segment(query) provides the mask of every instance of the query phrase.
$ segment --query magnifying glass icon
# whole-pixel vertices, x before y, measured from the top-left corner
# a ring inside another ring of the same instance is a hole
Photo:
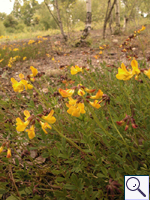
[[[138,190],[145,198],[147,196],[139,189],[140,185],[140,183],[139,179],[138,179],[135,177],[130,177],[126,182],[126,186],[130,191],[134,191]]]

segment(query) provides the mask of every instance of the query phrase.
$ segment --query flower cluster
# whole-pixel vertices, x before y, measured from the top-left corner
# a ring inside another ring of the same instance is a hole
[[[56,122],[56,118],[53,116],[54,112],[54,110],[51,110],[49,114],[47,116],[40,114],[36,116],[32,115],[30,115],[29,111],[25,110],[24,113],[25,117],[24,118],[25,121],[23,121],[19,118],[16,118],[16,130],[19,132],[25,131],[25,128],[27,133],[28,131],[28,135],[29,139],[33,139],[35,136],[35,126],[34,128],[35,121],[39,122],[43,130],[46,134],[49,133],[45,130],[48,128],[51,129],[52,127],[48,124],[52,124]],[[26,128],[29,124],[31,125],[29,129],[26,129]],[[45,122],[41,121],[43,120],[47,122]],[[41,119],[41,120],[39,119],[40,117]]]
[[[145,72],[143,73],[148,76],[149,79],[150,77],[150,69],[140,70],[138,67],[138,62],[136,60],[132,60],[131,63],[132,71],[130,68],[129,71],[127,69],[125,65],[124,64],[124,63],[121,64],[121,68],[118,68],[118,74],[116,74],[116,78],[120,80],[124,80],[125,81],[130,79],[135,75],[136,75],[135,78],[137,81],[141,72]]]
[[[138,79],[138,75],[140,74],[140,70],[138,68],[138,62],[136,60],[132,60],[131,62],[132,70],[130,68],[129,71],[127,70],[125,65],[124,64],[124,63],[121,64],[121,68],[118,69],[118,74],[116,76],[117,79],[122,80],[127,80],[131,79],[134,75],[136,75],[136,79]]]
[[[71,69],[71,74],[74,75],[80,72],[82,72],[82,74],[84,69],[89,70],[85,67],[80,67],[76,65],[77,66],[72,66]]]
[[[20,56],[16,56],[14,57],[10,57],[8,64],[8,68],[9,66],[11,68],[14,62],[18,61],[16,60],[20,58]]]
[[[132,57],[137,58],[139,57],[135,54],[134,49],[130,43],[132,39],[136,38],[141,32],[142,31],[146,30],[145,29],[145,26],[142,26],[142,28],[136,31],[134,31],[134,33],[127,38],[125,42],[120,45],[120,49],[121,48],[123,49],[120,51],[125,52],[126,52],[126,56],[130,61]]]
[[[97,93],[94,96],[88,95],[85,97],[86,92],[87,93],[91,93],[95,92],[95,89],[89,89],[84,86],[80,84],[78,84],[78,85],[70,89],[63,90],[60,87],[59,92],[63,98],[68,98],[69,101],[66,104],[66,105],[68,108],[67,112],[71,115],[77,117],[81,116],[79,115],[85,113],[84,104],[85,101],[89,103],[92,106],[98,109],[101,107],[100,104],[103,101],[108,101],[108,98],[105,97],[108,95],[103,94],[103,92],[99,89]],[[77,95],[74,97],[77,99],[73,99],[72,96],[75,92],[76,88],[77,90]],[[95,101],[93,102],[88,99],[92,99]],[[102,99],[100,102],[99,99]]]
[[[19,93],[23,91],[25,87],[26,91],[27,89],[31,89],[34,87],[30,84],[29,84],[27,80],[26,81],[23,74],[19,74],[19,77],[21,81],[19,82],[17,81],[13,78],[11,78],[12,86],[15,92],[19,92]],[[34,77],[38,74],[38,70],[32,66],[30,68],[32,72],[33,73],[29,75],[30,81],[34,81],[35,79]]]
[[[138,127],[135,122],[135,118],[134,120],[133,116],[130,116],[126,114],[126,117],[120,121],[115,122],[120,126],[126,125],[125,126],[125,131],[128,130],[130,122],[131,124],[134,129]]]

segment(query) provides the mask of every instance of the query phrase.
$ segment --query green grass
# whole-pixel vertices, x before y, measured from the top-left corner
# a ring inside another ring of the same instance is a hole
[[[96,200],[100,199],[107,200],[122,200],[124,196],[124,175],[150,175],[149,144],[150,146],[149,105],[150,100],[149,87],[150,80],[142,71],[146,66],[144,60],[138,60],[138,66],[141,71],[139,77],[143,82],[135,80],[133,76],[129,81],[118,80],[116,77],[118,70],[116,66],[120,66],[119,62],[109,66],[104,61],[100,67],[93,71],[93,65],[89,59],[89,70],[83,69],[84,74],[80,72],[75,75],[71,75],[69,65],[63,72],[61,76],[50,77],[45,75],[41,76],[35,75],[35,82],[31,82],[28,75],[25,80],[34,86],[32,90],[25,90],[21,93],[15,92],[14,94],[11,86],[11,92],[7,92],[7,88],[4,81],[1,85],[1,90],[6,93],[0,97],[0,110],[1,131],[0,146],[5,146],[3,151],[0,155],[1,162],[0,169],[0,195],[6,199],[50,199],[67,200],[71,199],[82,200]],[[72,109],[77,112],[81,112],[79,117],[73,116],[72,110],[67,107],[69,102],[68,98],[62,97],[58,91],[59,88],[65,89],[74,87],[76,88],[72,97],[79,101],[75,103],[84,103],[85,114],[82,109],[74,107]],[[23,57],[29,53],[34,59],[36,54],[35,51],[39,51],[41,47],[35,44],[25,46],[26,49],[18,51],[19,55]],[[39,121],[46,122],[42,116],[48,116],[51,110],[55,110],[53,115],[56,119],[56,123],[50,116],[48,122],[52,129],[45,127],[48,133],[44,132]],[[103,91],[103,96],[97,99],[101,107],[98,109],[92,106],[88,101],[95,102],[89,97],[96,95],[99,89]],[[24,131],[16,131],[16,118],[19,117],[23,122],[31,120],[29,124]],[[9,52],[9,48],[5,50],[1,50],[2,57],[8,54],[8,57],[17,55],[17,52]],[[33,125],[35,128],[35,138],[29,139],[32,135],[32,131],[28,133],[26,129],[30,129]],[[82,84],[85,94],[84,96],[80,96],[78,92],[82,87],[77,84]],[[12,158],[6,158],[8,147],[12,152]],[[25,119],[24,110],[28,110],[31,116]],[[95,89],[93,94],[86,92],[85,87],[91,89]],[[43,85],[48,89],[48,93],[44,93],[43,89]],[[69,85],[65,86],[63,80],[67,81]],[[71,80],[75,81],[72,85],[68,82]],[[19,89],[18,84],[15,89]],[[118,126],[119,122],[122,126]]]

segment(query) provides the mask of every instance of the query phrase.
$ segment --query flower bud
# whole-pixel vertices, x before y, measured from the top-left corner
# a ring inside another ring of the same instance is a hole
[[[8,148],[7,153],[7,158],[10,158],[11,156],[11,150],[12,149]]]
[[[127,124],[125,127],[125,131],[127,131],[129,127]]]

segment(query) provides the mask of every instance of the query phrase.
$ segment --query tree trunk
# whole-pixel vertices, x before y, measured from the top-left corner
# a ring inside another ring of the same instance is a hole
[[[120,30],[120,13],[119,0],[116,0],[115,8],[116,18],[116,30],[119,34]]]
[[[110,34],[112,35],[113,30],[112,27],[112,11],[111,13],[109,23]],[[111,0],[110,0],[109,7],[109,11],[111,8]]]
[[[126,16],[125,14],[124,19],[123,31],[127,31],[126,30],[128,19]]]
[[[109,11],[109,8],[110,0],[108,0],[108,4],[106,14],[104,23],[103,28],[103,39],[105,39],[105,35],[107,24],[108,21],[111,15],[113,9],[116,2],[116,0],[114,0],[114,1]]]
[[[86,22],[85,29],[88,29],[88,31],[91,30],[91,22],[92,18],[91,7],[91,0],[86,0],[86,10],[87,8]]]
[[[56,0],[55,1],[55,5],[57,12],[58,21],[61,32],[62,35],[65,41],[67,41],[67,37],[64,32],[62,23],[61,19],[58,5],[58,1]]]

